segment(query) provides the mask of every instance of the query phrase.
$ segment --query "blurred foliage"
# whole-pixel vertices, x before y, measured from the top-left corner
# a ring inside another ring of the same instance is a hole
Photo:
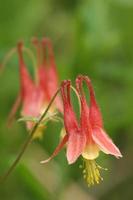
[[[42,37],[47,36],[51,38],[54,46],[56,61],[60,79],[71,79],[74,81],[77,74],[82,73],[90,76],[94,84],[97,98],[102,110],[106,129],[123,153],[123,157],[120,161],[106,155],[101,154],[99,161],[103,166],[107,166],[109,170],[103,174],[104,180],[101,185],[88,189],[82,178],[82,173],[78,166],[81,162],[80,160],[75,164],[69,167],[67,164],[64,150],[49,164],[45,166],[40,166],[39,161],[45,157],[53,151],[59,140],[61,125],[50,123],[46,130],[42,141],[36,141],[29,147],[17,168],[4,185],[0,187],[0,199],[27,200],[48,200],[52,199],[63,200],[71,199],[75,198],[76,193],[76,200],[96,199],[115,200],[124,199],[133,200],[133,194],[132,188],[133,184],[133,174],[132,170],[133,166],[132,156],[133,126],[132,127],[133,113],[132,105],[133,97],[133,39],[132,41],[133,31],[132,23],[133,17],[133,0],[72,0],[37,0],[19,1],[15,0],[0,1],[0,58],[1,62],[5,55],[20,39],[24,40],[26,45],[30,47],[30,39],[34,36]],[[0,154],[1,158],[0,167],[0,174],[4,173],[8,168],[17,155],[18,150],[26,139],[27,133],[25,126],[21,123],[15,122],[11,128],[7,128],[6,123],[7,117],[19,89],[18,65],[16,56],[13,56],[3,72],[0,76],[0,100],[1,104],[0,109]]]

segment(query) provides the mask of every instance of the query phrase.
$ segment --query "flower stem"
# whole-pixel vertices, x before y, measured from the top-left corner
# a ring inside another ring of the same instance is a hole
[[[80,114],[81,112],[81,107],[80,98],[78,93],[76,89],[71,85],[71,88],[75,93],[78,99],[79,109]]]
[[[28,138],[23,145],[17,157],[13,163],[7,171],[1,178],[0,176],[0,184],[2,184],[4,182],[14,169],[20,160],[24,153],[26,149],[32,140],[33,137],[39,125],[40,124],[47,113],[53,102],[57,95],[60,91],[60,87],[53,96],[49,104],[44,112],[41,116],[39,120],[36,123],[31,131],[31,132]]]
[[[34,74],[35,82],[38,83],[38,79],[37,66],[36,59],[35,61],[34,55],[30,49],[25,47],[23,47],[24,52],[27,53],[27,54],[31,60],[33,64],[34,72]]]
[[[6,55],[4,58],[0,67],[0,73],[2,73],[6,65],[11,58],[14,54],[14,52],[15,54],[17,49],[16,48],[12,48]]]

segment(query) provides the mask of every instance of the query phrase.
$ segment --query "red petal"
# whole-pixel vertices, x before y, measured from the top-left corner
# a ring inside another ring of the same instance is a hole
[[[55,68],[55,62],[53,48],[51,41],[49,38],[44,38],[42,39],[42,43],[44,54],[44,63],[46,63],[46,56],[45,58],[46,54],[46,47],[48,50],[48,60],[50,65],[54,67],[52,68]]]
[[[57,74],[55,62],[53,49],[51,41],[47,38],[43,38],[42,42],[44,57],[44,61],[43,63],[46,75],[47,80],[46,81],[48,94],[50,99],[49,100],[51,99],[53,95],[56,91],[58,87],[58,76]],[[46,57],[48,51],[48,55],[47,58],[48,56],[47,63],[46,61]],[[47,52],[46,49],[48,50]]]
[[[71,104],[70,95],[70,84],[71,84],[69,80],[65,81],[62,82],[61,91],[63,101],[64,111],[64,122],[65,128],[67,133],[70,134],[74,132],[78,132],[79,128],[79,127],[76,117],[75,113]]]
[[[85,147],[86,143],[86,139],[85,135],[81,135],[81,133],[79,132],[74,132],[76,133],[72,133],[69,135],[67,147],[67,159],[69,164],[70,164],[74,163],[77,159],[82,153]]]
[[[44,96],[42,91],[38,88],[34,88],[34,90],[28,94],[27,95],[23,101],[22,115],[24,116],[28,116],[37,117],[40,115],[44,108]]]
[[[62,96],[63,100],[64,110],[64,123],[67,134],[68,132],[69,139],[68,137],[67,154],[67,159],[69,164],[71,164],[75,162],[78,157],[79,157],[82,152],[84,148],[86,143],[86,139],[84,134],[81,132],[80,127],[76,118],[76,117],[75,113],[71,104],[70,93],[70,88],[71,82],[68,80],[62,82],[61,91]]]
[[[40,67],[38,73],[39,71],[39,76],[40,86],[43,89],[46,101],[50,101],[52,97],[55,93],[57,91],[58,85],[58,74],[56,68],[55,62],[53,49],[51,41],[47,38],[43,38],[42,42],[43,58],[42,66]],[[63,112],[62,104],[60,99],[58,96],[55,100],[55,103],[57,107],[60,112]]]
[[[96,129],[93,129],[92,137],[94,141],[104,153],[113,155],[117,157],[118,159],[118,157],[122,157],[122,155],[118,148],[117,147],[113,142],[109,136],[105,133],[103,129],[99,128],[94,128]]]
[[[82,86],[83,76],[79,75],[76,79],[76,87],[80,97],[81,105],[81,113],[80,122],[82,133],[83,134],[85,134],[87,138],[87,141],[91,139],[91,127],[89,115],[90,115],[89,108],[89,107],[86,100],[83,90]]]
[[[52,98],[53,95],[56,91],[58,87],[58,82],[57,73],[55,69],[54,70],[53,66],[50,66],[49,70],[48,68],[47,77],[47,85],[50,98]]]
[[[48,162],[57,155],[64,146],[68,140],[68,135],[65,135],[64,137],[56,148],[52,155],[46,160],[40,162],[43,164]]]
[[[22,50],[23,44],[24,43],[20,42],[18,44],[19,63],[20,67],[20,78],[21,86],[22,98],[23,98],[30,93],[33,89],[34,85],[29,74],[23,59]]]
[[[90,79],[86,76],[79,75],[76,79],[76,83],[77,89],[79,93],[80,94],[82,99],[85,99],[84,94],[82,90],[82,82],[85,81],[88,87],[90,94],[90,111],[89,116],[90,114],[90,120],[92,127],[98,126],[102,127],[103,126],[102,117],[99,107],[96,101],[94,90],[92,85]]]
[[[90,95],[90,120],[92,127],[93,127],[97,126],[102,127],[103,125],[102,115],[100,109],[98,105],[95,97],[95,93],[91,82],[89,78],[86,76],[84,76],[84,80],[85,80],[89,89]]]
[[[47,101],[51,98],[49,98],[49,94],[47,84],[47,71],[44,66],[42,66],[38,68],[39,83],[40,87],[44,93],[45,100]]]

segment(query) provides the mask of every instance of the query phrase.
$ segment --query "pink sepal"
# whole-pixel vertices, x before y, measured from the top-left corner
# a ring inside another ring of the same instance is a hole
[[[68,135],[65,135],[64,137],[56,148],[52,155],[47,159],[43,161],[40,162],[43,164],[48,162],[58,154],[64,146],[68,140]]]
[[[111,139],[105,132],[102,128],[96,127],[98,128],[93,129],[92,137],[95,142],[104,153],[113,155],[118,158],[121,157],[122,157],[122,155],[120,151],[117,147],[113,142]]]

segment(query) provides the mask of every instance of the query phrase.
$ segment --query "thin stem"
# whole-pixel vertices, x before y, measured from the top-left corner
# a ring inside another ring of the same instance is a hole
[[[24,53],[25,51],[30,58],[31,58],[34,68],[36,69],[37,64],[33,53],[29,48],[23,47]]]
[[[34,78],[36,83],[38,83],[38,76],[37,69],[38,71],[37,64],[37,63],[33,53],[29,48],[23,47],[23,50],[26,54],[27,52],[27,54],[31,59],[33,64],[34,72]]]
[[[0,184],[2,184],[4,182],[14,169],[20,160],[26,149],[32,140],[33,137],[39,125],[40,124],[47,113],[49,109],[57,95],[60,91],[60,88],[59,88],[54,95],[51,100],[48,106],[42,115],[41,115],[40,119],[36,123],[31,131],[31,132],[28,138],[22,147],[17,157],[11,166],[8,170],[0,179]]]
[[[81,104],[79,95],[76,89],[71,85],[71,88],[75,93],[78,99],[79,109],[80,114],[81,112]]]
[[[16,48],[11,49],[9,52],[8,52],[3,60],[3,61],[0,67],[0,72],[4,72],[3,71],[6,65],[11,58],[14,54],[15,52],[16,54]]]

